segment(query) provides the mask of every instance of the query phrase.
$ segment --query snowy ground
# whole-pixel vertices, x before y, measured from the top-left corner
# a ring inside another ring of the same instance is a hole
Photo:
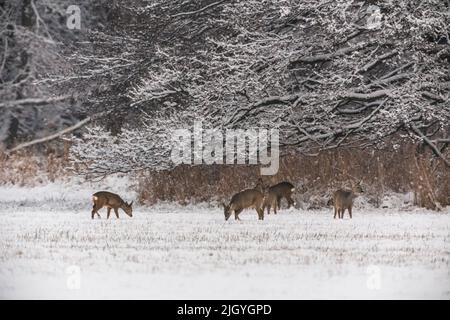
[[[78,186],[50,185],[46,187],[29,189],[0,187],[0,298],[48,298],[201,299],[258,299],[349,298],[404,299],[409,298],[450,299],[450,210],[438,213],[421,210],[403,211],[392,209],[357,209],[352,220],[333,220],[331,210],[307,211],[294,209],[281,211],[277,216],[266,216],[265,221],[258,221],[256,212],[246,211],[241,214],[242,222],[231,220],[224,225],[222,209],[204,206],[191,207],[161,206],[150,208],[136,208],[133,219],[121,212],[121,219],[105,219],[106,211],[101,211],[102,219],[91,221],[90,216],[90,196],[95,186]]]

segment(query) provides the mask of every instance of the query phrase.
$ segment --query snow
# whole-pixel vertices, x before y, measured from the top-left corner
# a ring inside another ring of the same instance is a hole
[[[233,220],[224,223],[223,209],[206,204],[183,207],[172,204],[162,204],[151,207],[136,207],[132,219],[120,212],[120,219],[106,219],[106,210],[100,211],[102,219],[90,220],[91,194],[97,188],[112,186],[108,190],[117,191],[130,201],[136,196],[130,191],[126,180],[114,178],[96,183],[57,183],[34,188],[0,187],[0,299],[43,299],[47,298],[76,299],[310,299],[318,298],[393,299],[450,299],[450,226],[449,211],[435,212],[417,208],[407,210],[395,208],[378,209],[360,208],[355,210],[353,219],[333,220],[331,209],[314,210],[284,209],[277,215],[266,216],[264,221],[258,221],[256,212],[249,210],[241,214],[241,223]]]
[[[26,207],[33,209],[39,208],[51,210],[57,208],[66,209],[78,209],[86,207],[86,201],[91,201],[92,194],[101,190],[109,190],[116,193],[124,195],[124,200],[128,201],[136,197],[136,193],[131,189],[131,182],[126,176],[112,175],[98,181],[91,181],[87,182],[78,177],[72,177],[64,181],[49,182],[30,187],[25,187],[13,185],[0,186],[0,203],[2,208],[11,207],[15,209]]]

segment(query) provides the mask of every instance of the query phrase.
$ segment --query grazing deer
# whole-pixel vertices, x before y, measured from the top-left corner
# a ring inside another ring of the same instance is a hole
[[[264,220],[264,212],[262,207],[264,200],[264,193],[256,189],[247,189],[240,192],[234,195],[231,199],[229,205],[222,203],[224,210],[225,220],[226,222],[234,211],[235,219],[240,221],[239,215],[244,209],[251,208],[255,208],[258,214],[259,220]]]
[[[110,192],[104,191],[93,194],[93,208],[91,213],[91,217],[93,220],[95,213],[100,217],[98,210],[104,207],[107,207],[107,218],[109,218],[111,209],[114,209],[115,214],[117,218],[119,218],[118,209],[121,208],[128,216],[132,217],[132,206],[133,202],[129,203],[126,202],[118,195]]]
[[[334,214],[334,218],[338,217],[339,219],[343,219],[345,210],[348,209],[349,215],[352,219],[352,213],[353,201],[360,193],[364,193],[361,184],[361,180],[357,183],[352,182],[352,191],[340,189],[334,192],[333,196]]]
[[[276,199],[276,204],[279,211],[281,208],[281,199],[285,197],[288,202],[288,209],[289,209],[291,205],[295,205],[295,201],[292,198],[292,194],[295,190],[295,189],[294,185],[288,182],[282,182],[270,187],[268,190],[268,199],[275,197]]]

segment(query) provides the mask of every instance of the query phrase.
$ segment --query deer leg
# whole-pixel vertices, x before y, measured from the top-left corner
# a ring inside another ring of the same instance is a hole
[[[288,202],[288,210],[294,202],[290,195],[289,195],[287,196],[286,197],[286,198]]]
[[[337,207],[334,207],[334,218],[335,220],[338,212],[338,211]]]
[[[260,208],[256,207],[255,209],[256,209],[258,216],[258,220],[263,220],[264,218],[263,219],[264,215],[264,211]]]
[[[348,209],[349,215],[351,220],[352,218],[352,208],[351,205]]]
[[[93,208],[91,213],[91,217],[93,220],[95,215],[97,215],[100,219],[101,217],[98,212],[99,209],[101,209],[101,207],[97,207],[94,203]]]
[[[262,208],[264,212],[264,209],[265,211],[267,207],[267,214],[270,214],[270,205],[268,204],[264,204]]]
[[[343,219],[344,218],[345,208],[341,208],[341,214],[340,218]]]
[[[117,219],[119,219],[119,217],[118,208],[114,208],[115,216],[116,214]]]
[[[277,201],[278,210],[281,210],[281,201],[282,197],[277,197],[276,201]]]
[[[241,221],[241,220],[238,215],[244,210],[242,209],[238,209],[240,210],[235,210],[234,212],[235,216],[235,220],[237,220]]]
[[[277,204],[275,204],[277,203],[273,204],[274,212],[274,214],[277,214]]]
[[[107,212],[107,219],[109,219],[110,215],[111,209],[112,208],[108,207]]]

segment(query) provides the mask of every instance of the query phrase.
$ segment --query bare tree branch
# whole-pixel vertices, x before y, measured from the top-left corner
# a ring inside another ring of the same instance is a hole
[[[29,105],[38,106],[45,105],[57,102],[60,102],[68,99],[72,96],[68,95],[64,95],[66,96],[60,96],[52,98],[25,98],[27,99],[14,100],[0,103],[0,108],[5,108],[21,106]]]
[[[359,71],[360,73],[366,72],[375,66],[382,61],[387,59],[397,54],[397,50],[392,50],[394,51],[389,52],[378,57],[375,60],[368,63],[362,67]]]
[[[369,45],[368,44],[362,43],[361,43],[353,47],[349,47],[340,49],[333,53],[324,54],[316,55],[317,56],[302,57],[292,62],[298,62],[312,63],[316,62],[332,60],[334,58],[345,55],[350,53],[361,49]]]
[[[412,125],[411,127],[415,134],[419,136],[433,151],[438,157],[442,159],[447,166],[448,167],[450,168],[450,160],[445,157],[434,143],[419,130],[416,126]]]
[[[172,15],[171,18],[176,17],[183,16],[192,15],[203,12],[211,8],[219,5],[225,2],[227,0],[221,0],[223,1],[219,1],[206,6],[198,10],[189,12],[184,12]]]
[[[375,99],[387,96],[392,92],[389,90],[379,90],[373,92],[364,94],[364,93],[349,92],[344,94],[343,97],[348,98],[360,100],[366,100]]]
[[[92,120],[91,117],[88,117],[74,125],[60,131],[54,134],[41,138],[37,139],[24,143],[20,144],[13,148],[9,150],[7,150],[7,153],[11,153],[30,146],[50,141],[70,132],[74,131],[82,127],[88,123]]]

